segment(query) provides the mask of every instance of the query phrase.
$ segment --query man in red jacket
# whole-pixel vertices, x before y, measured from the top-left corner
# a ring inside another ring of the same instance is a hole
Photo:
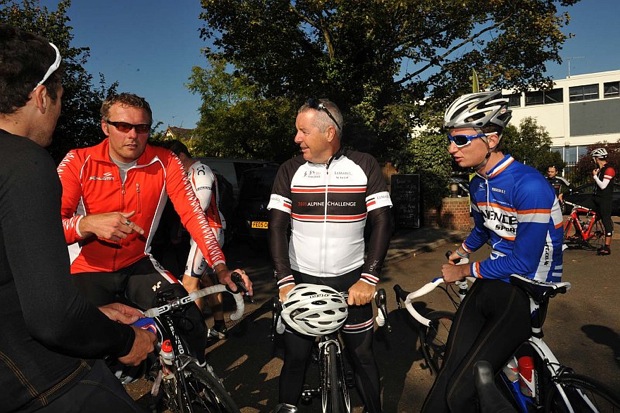
[[[124,93],[106,98],[101,107],[101,128],[106,137],[99,145],[70,151],[57,168],[63,188],[61,212],[67,244],[73,244],[74,259],[71,267],[75,285],[97,305],[113,302],[119,294],[144,309],[154,306],[157,292],[164,289],[171,289],[179,296],[187,294],[176,278],[162,267],[150,254],[150,243],[157,228],[166,200],[170,198],[183,224],[197,243],[209,265],[213,268],[220,282],[236,289],[231,280],[231,272],[226,266],[224,256],[177,157],[169,150],[147,144],[152,121],[152,111],[146,100],[133,94]],[[192,322],[177,326],[192,340],[192,348],[201,362],[204,358],[206,335],[204,321],[197,306],[188,306],[185,311]],[[248,290],[252,294],[252,284],[244,271],[238,269]]]

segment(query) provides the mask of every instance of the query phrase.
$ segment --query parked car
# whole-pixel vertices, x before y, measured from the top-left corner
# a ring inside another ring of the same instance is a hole
[[[263,250],[268,249],[268,212],[267,208],[270,198],[272,188],[278,168],[277,166],[269,165],[263,167],[248,169],[244,171],[241,175],[239,186],[239,196],[237,205],[234,216],[234,233],[233,237],[237,240],[242,240],[246,241],[253,247]]]
[[[235,201],[237,201],[239,197],[240,184],[244,171],[265,166],[272,166],[277,167],[277,164],[272,162],[263,160],[243,159],[217,158],[211,157],[200,157],[199,160],[209,166],[213,172],[223,175],[232,186],[233,194]]]
[[[593,191],[594,183],[588,183],[572,189],[568,193],[564,195],[564,200],[575,204],[582,205],[587,199],[591,198]],[[612,215],[616,216],[620,216],[620,183],[615,183],[613,188],[612,205]],[[570,214],[572,206],[564,203],[563,214]]]

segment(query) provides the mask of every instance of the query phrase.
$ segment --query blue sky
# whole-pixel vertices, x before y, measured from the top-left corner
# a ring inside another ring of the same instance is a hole
[[[193,66],[206,66],[206,60],[200,50],[207,44],[199,38],[199,28],[202,22],[198,18],[201,9],[199,0],[74,0],[68,12],[74,36],[73,47],[88,46],[91,50],[91,56],[85,68],[98,80],[98,73],[103,73],[108,84],[114,81],[120,81],[119,91],[133,92],[146,98],[152,106],[155,122],[162,121],[164,129],[169,125],[193,128],[199,118],[200,97],[191,93],[185,88]],[[548,73],[556,79],[565,78],[569,73],[569,61],[571,75],[610,70],[620,70],[620,50],[618,44],[620,37],[620,26],[617,22],[620,6],[619,0],[583,0],[575,6],[568,8],[572,22],[562,31],[575,34],[565,44],[560,54],[564,61],[562,65],[548,64]],[[42,0],[41,4],[52,10],[56,10],[57,0]]]

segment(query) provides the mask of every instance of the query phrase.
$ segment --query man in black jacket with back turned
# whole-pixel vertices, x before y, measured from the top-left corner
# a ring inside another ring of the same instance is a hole
[[[101,359],[107,356],[129,365],[139,365],[153,349],[155,337],[151,332],[126,325],[141,317],[138,310],[116,303],[97,309],[80,296],[70,280],[69,259],[60,217],[61,188],[53,160],[43,147],[49,145],[61,108],[62,87],[61,82],[62,59],[58,49],[43,38],[0,23],[0,332],[0,411],[79,412],[136,412],[141,411]]]

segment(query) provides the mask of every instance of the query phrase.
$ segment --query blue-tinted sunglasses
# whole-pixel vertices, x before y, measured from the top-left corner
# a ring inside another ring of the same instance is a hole
[[[490,135],[486,133],[479,133],[475,135],[469,135],[459,134],[453,136],[449,134],[447,136],[449,145],[452,142],[459,148],[469,145],[473,139],[484,137]]]

